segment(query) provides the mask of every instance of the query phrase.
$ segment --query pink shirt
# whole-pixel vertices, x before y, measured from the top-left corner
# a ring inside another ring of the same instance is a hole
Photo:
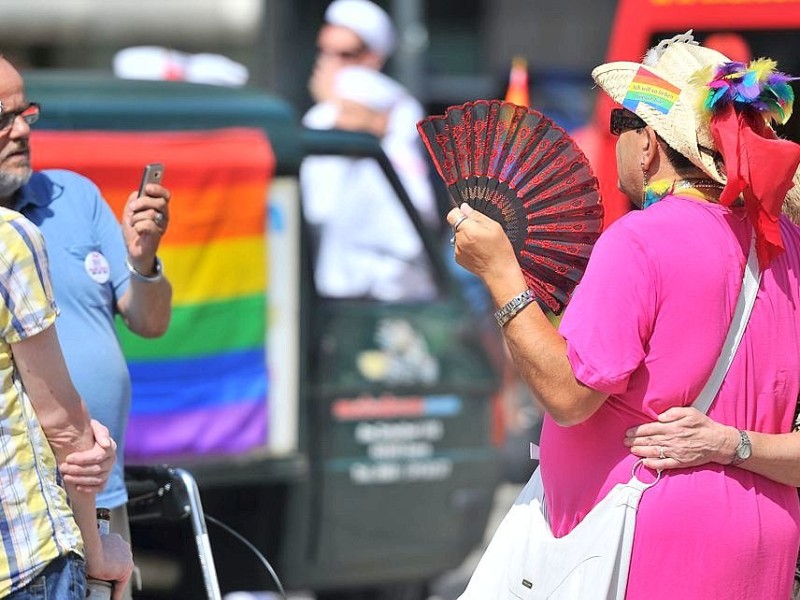
[[[585,274],[562,320],[560,330],[568,342],[568,357],[578,380],[588,386],[611,394],[601,408],[586,422],[566,429],[546,418],[542,434],[541,463],[552,527],[557,536],[567,534],[616,483],[629,480],[635,458],[623,444],[625,429],[654,419],[671,406],[690,406],[713,370],[727,332],[739,292],[752,229],[744,212],[686,198],[668,197],[648,209],[630,213],[611,226],[598,241]],[[788,598],[800,536],[800,509],[796,490],[739,468],[711,464],[704,467],[670,471],[644,495],[639,509],[628,598]],[[783,218],[782,233],[786,250],[765,270],[751,319],[736,357],[708,416],[742,429],[774,433],[790,432],[800,387],[800,230]]]

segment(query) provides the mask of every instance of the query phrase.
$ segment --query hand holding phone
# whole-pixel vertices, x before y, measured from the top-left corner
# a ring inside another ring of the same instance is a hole
[[[145,166],[138,193],[138,197],[145,195],[145,189],[146,185],[152,183],[161,184],[164,170],[164,165],[161,163],[150,163]]]

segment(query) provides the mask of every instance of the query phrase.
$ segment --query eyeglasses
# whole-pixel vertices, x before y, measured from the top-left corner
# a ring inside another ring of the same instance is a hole
[[[358,60],[367,50],[367,46],[363,45],[351,50],[342,50],[326,49],[319,46],[317,50],[318,55],[338,59],[345,62]]]
[[[28,125],[32,125],[37,122],[40,116],[40,104],[31,102],[25,107],[15,111],[7,111],[3,110],[0,104],[0,132],[4,132],[11,129],[16,121],[17,117],[21,117]]]
[[[611,110],[610,123],[610,131],[612,135],[617,136],[626,131],[641,129],[647,127],[647,123],[635,114],[628,110],[623,108],[616,108]]]

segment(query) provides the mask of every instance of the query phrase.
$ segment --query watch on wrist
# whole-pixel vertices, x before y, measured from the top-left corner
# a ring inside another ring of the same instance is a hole
[[[737,465],[750,458],[752,451],[752,446],[748,434],[743,430],[739,430],[740,440],[735,452],[733,459],[729,464],[732,465]]]
[[[532,290],[526,289],[497,310],[494,314],[494,318],[496,319],[498,326],[503,327],[520,312],[531,303],[535,301],[535,296]]]

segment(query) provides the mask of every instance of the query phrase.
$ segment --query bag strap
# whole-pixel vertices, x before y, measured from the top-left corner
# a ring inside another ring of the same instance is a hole
[[[744,271],[742,287],[737,302],[731,324],[720,355],[709,379],[692,406],[701,412],[706,413],[717,394],[731,364],[741,341],[749,319],[759,287],[761,277],[755,247],[755,235],[750,247],[748,259]]]

